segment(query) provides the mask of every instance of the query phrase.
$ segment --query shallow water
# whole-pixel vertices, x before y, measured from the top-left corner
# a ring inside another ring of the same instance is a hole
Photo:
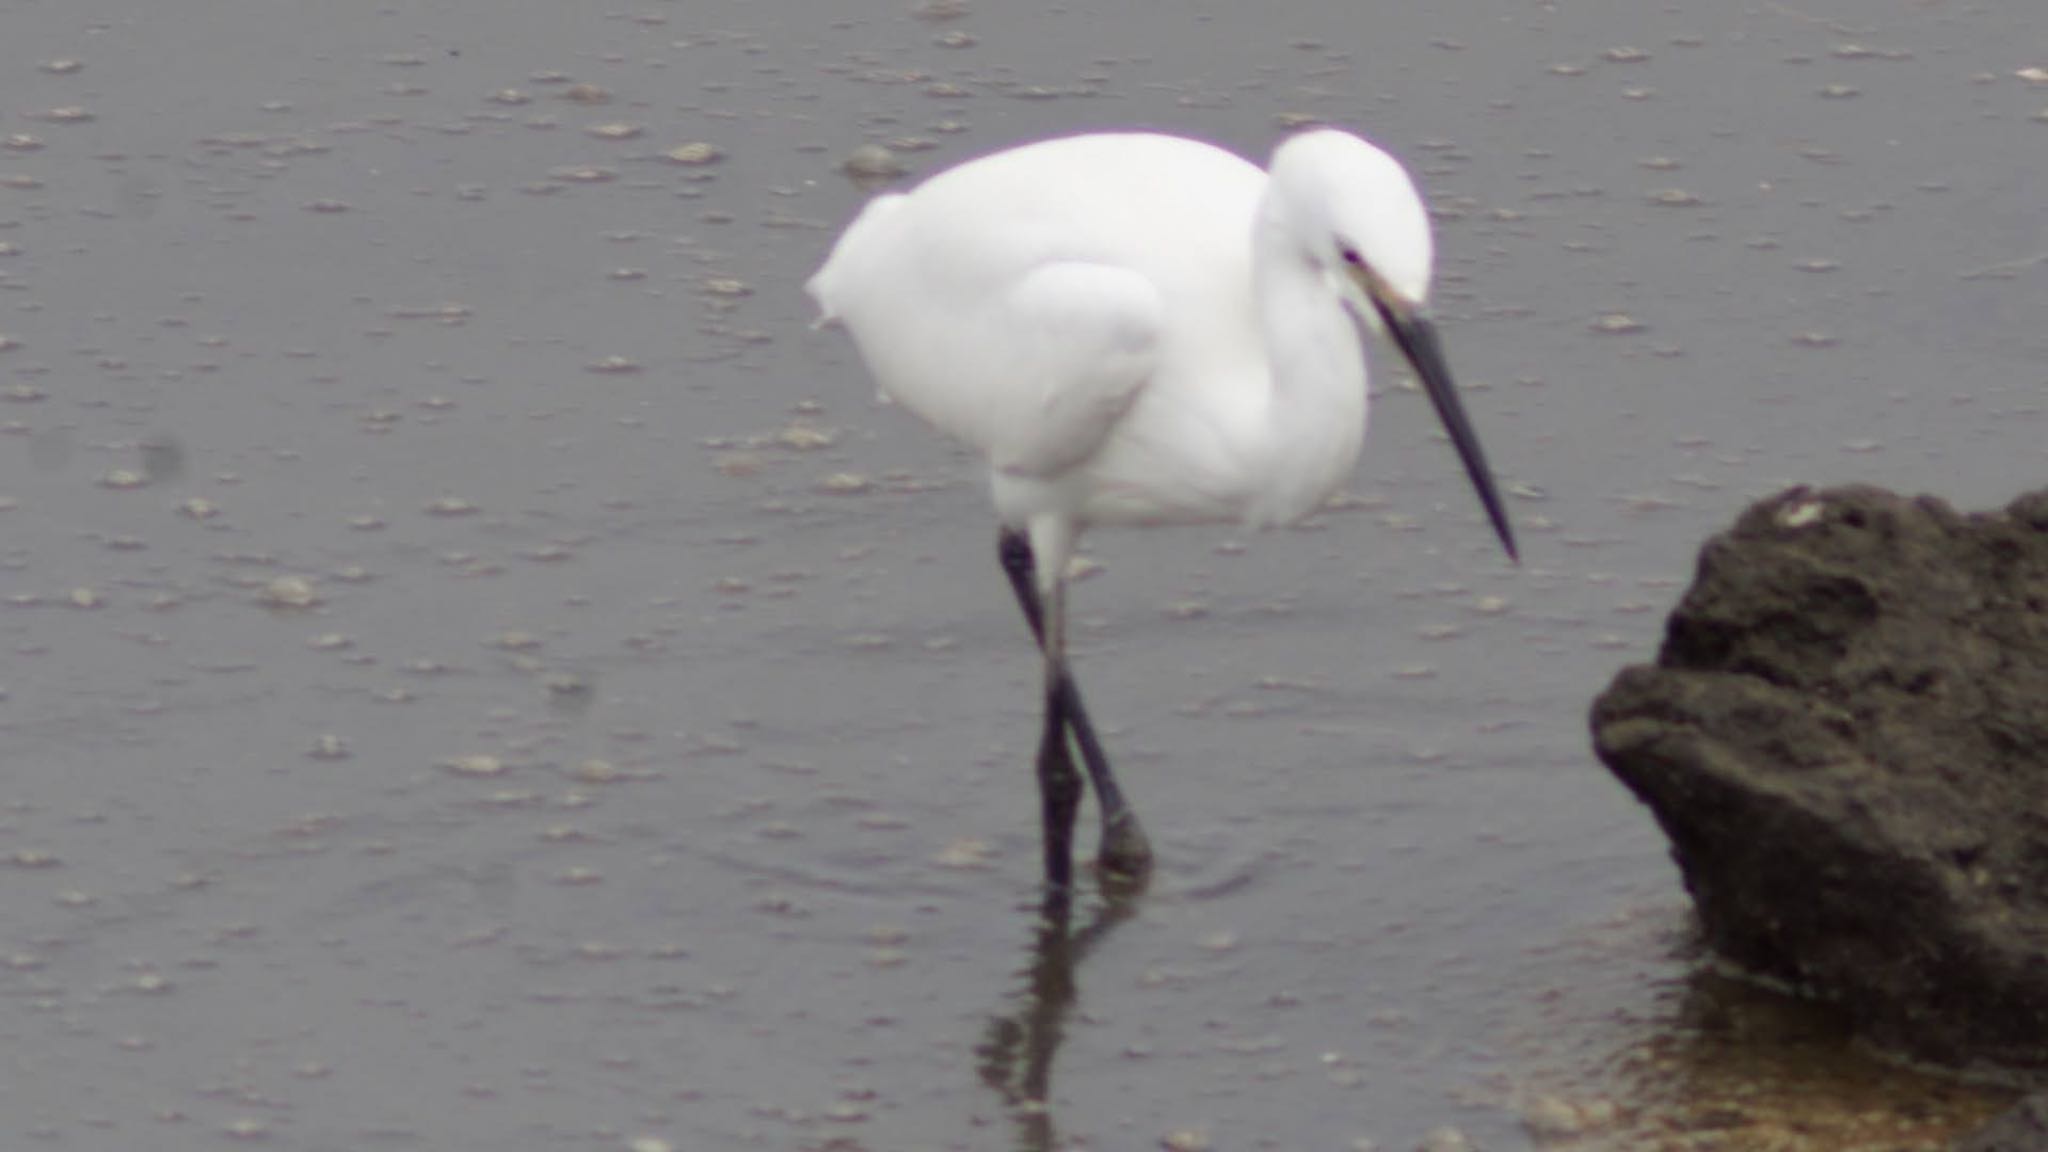
[[[423,8],[10,1],[0,12],[0,700],[0,1130],[8,1147],[571,1148],[1150,1146],[1405,1148],[1445,1124],[1496,1148],[1524,1146],[1533,1096],[1612,1101],[1624,1123],[1745,1130],[1703,1102],[1742,1079],[1841,1081],[1878,1073],[1837,1042],[1801,1049],[1749,1027],[1714,1081],[1688,1038],[1749,1002],[1696,978],[1676,877],[1652,824],[1589,756],[1583,710],[1619,664],[1649,656],[1700,538],[1782,483],[1863,480],[1983,506],[2040,481],[2047,461],[2038,191],[2044,167],[2048,10],[1843,1],[1678,14],[1631,5],[1213,6],[1139,24],[1110,6],[946,6],[650,3],[622,11],[469,0]],[[1449,351],[1525,537],[1525,567],[1507,568],[1420,400],[1386,373],[1356,500],[1296,531],[1103,535],[1074,600],[1077,668],[1162,859],[1136,905],[1082,908],[1064,968],[1035,935],[1034,659],[998,572],[982,490],[967,457],[878,405],[843,339],[810,332],[799,284],[863,194],[836,170],[858,144],[889,142],[912,171],[1049,132],[1120,124],[1184,130],[1258,153],[1296,115],[1360,125],[1411,159],[1440,214],[1440,310]],[[1894,1099],[1933,1134],[1994,1102],[1917,1080],[1818,1094],[1863,1113]],[[1017,1104],[1049,1075],[1049,1112]]]

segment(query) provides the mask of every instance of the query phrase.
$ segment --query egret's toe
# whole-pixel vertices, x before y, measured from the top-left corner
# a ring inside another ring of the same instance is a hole
[[[1098,854],[1098,866],[1104,874],[1128,878],[1143,877],[1149,873],[1152,860],[1152,852],[1148,839],[1134,814],[1127,812],[1105,827]]]

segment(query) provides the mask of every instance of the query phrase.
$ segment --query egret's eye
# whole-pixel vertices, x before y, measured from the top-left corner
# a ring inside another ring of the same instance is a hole
[[[1341,256],[1345,263],[1354,267],[1359,267],[1363,265],[1363,261],[1357,250],[1347,245],[1339,249]]]

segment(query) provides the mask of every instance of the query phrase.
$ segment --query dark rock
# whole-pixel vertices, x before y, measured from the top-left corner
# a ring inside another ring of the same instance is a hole
[[[2020,498],[2002,512],[1966,516],[1931,498],[1905,499],[1873,488],[1797,489],[1760,502],[1702,550],[1695,582],[1670,620],[1657,665],[1626,668],[1593,707],[1595,747],[1611,770],[1651,809],[1667,834],[1711,947],[1743,970],[1840,1003],[1865,1037],[1923,1060],[2048,1073],[2048,491]]]
[[[1954,1145],[1953,1152],[2043,1152],[2048,1149],[2048,1092],[2031,1096],[1984,1128]]]

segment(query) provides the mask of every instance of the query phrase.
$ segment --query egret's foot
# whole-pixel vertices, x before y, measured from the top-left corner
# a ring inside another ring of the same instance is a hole
[[[1070,917],[1072,902],[1071,887],[1048,885],[1044,891],[1040,907],[1041,929],[1047,932],[1066,933]]]
[[[1127,810],[1104,826],[1098,857],[1098,866],[1105,880],[1112,877],[1127,881],[1139,880],[1149,875],[1152,859],[1152,851],[1147,838],[1135,815]]]

